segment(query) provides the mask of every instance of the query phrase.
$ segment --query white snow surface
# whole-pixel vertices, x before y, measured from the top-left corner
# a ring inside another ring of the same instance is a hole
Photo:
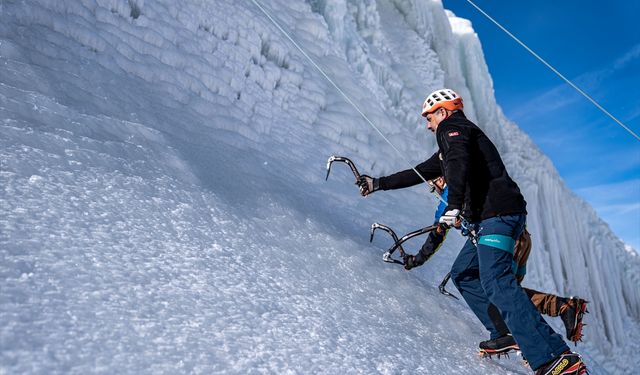
[[[379,176],[409,167],[251,1],[215,0],[3,0],[0,11],[0,374],[339,374],[530,374],[518,359],[484,360],[476,356],[477,343],[488,336],[464,302],[440,295],[437,288],[464,240],[453,233],[432,261],[410,273],[380,260],[390,241],[381,233],[369,244],[369,227],[376,220],[404,233],[431,223],[436,203],[422,186],[360,198],[347,166],[335,164],[328,182],[324,181],[326,158],[335,153],[353,158],[362,173]],[[498,108],[480,43],[469,22],[455,17],[436,0],[274,0],[260,2],[413,165],[425,160],[437,147],[419,114],[424,94],[443,86],[454,88],[465,98],[465,112],[495,141],[512,175],[526,196],[534,245],[525,285],[564,295],[577,295],[590,300],[584,344],[578,346],[593,374],[631,374],[640,363],[640,258],[620,241],[590,207],[567,189],[549,159]],[[406,247],[415,252],[422,241],[416,240]],[[558,318],[548,321],[564,334]]]

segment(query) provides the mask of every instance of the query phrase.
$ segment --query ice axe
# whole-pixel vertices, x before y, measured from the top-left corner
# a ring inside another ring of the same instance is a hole
[[[410,239],[427,233],[437,229],[438,225],[433,225],[425,227],[409,233],[400,238],[396,234],[391,228],[385,225],[378,223],[373,223],[371,229],[370,243],[373,241],[374,234],[376,229],[380,229],[388,233],[393,237],[394,243],[388,251],[383,254],[383,259],[385,262],[396,263],[404,265],[404,263],[396,259],[392,258],[392,253],[393,254],[397,248],[403,258],[407,254],[402,247],[402,244]]]
[[[402,247],[402,243],[403,243],[410,239],[437,229],[438,225],[436,224],[416,230],[405,235],[401,238],[398,238],[397,234],[388,226],[378,223],[373,223],[371,229],[370,242],[373,241],[374,234],[376,229],[380,229],[390,234],[394,241],[394,245],[389,250],[383,254],[383,261],[393,263],[404,265],[404,262],[397,259],[392,258],[393,253],[397,248],[400,252],[401,256],[405,256],[406,253]],[[450,271],[440,284],[438,288],[441,294],[458,299],[457,297],[446,290],[445,287],[451,276]]]
[[[450,271],[445,277],[440,284],[438,288],[441,294],[445,295],[458,299],[458,297],[457,297],[446,290],[445,287],[449,280],[451,276],[451,275]]]
[[[345,157],[332,155],[333,156],[330,156],[327,162],[327,172],[325,180],[329,180],[328,179],[331,169],[333,162],[342,162],[347,164],[350,168],[354,175],[357,183],[361,176],[354,164],[349,158]]]
[[[399,249],[401,256],[405,256],[405,251],[399,243],[399,239],[395,232],[389,227],[385,225],[377,223],[373,223],[371,227],[370,236],[370,242],[374,241],[373,240],[376,229],[380,229],[390,234],[394,241],[393,251],[391,249],[383,254],[383,261],[390,263],[394,263],[404,265],[404,262],[393,258],[391,256],[396,247]],[[395,246],[396,243],[399,246]]]

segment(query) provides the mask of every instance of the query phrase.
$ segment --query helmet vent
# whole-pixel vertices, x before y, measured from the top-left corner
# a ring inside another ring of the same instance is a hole
[[[456,98],[456,95],[452,93],[450,96],[449,92],[445,91],[440,91],[440,95],[445,99],[448,100],[452,100]]]
[[[456,93],[450,89],[440,89],[442,90],[437,90],[428,95],[423,104],[422,109],[422,116],[425,116],[429,113],[440,108],[445,108],[449,110],[459,110],[463,109],[462,98]]]

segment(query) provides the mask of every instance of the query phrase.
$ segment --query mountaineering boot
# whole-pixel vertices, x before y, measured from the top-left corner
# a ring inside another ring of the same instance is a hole
[[[535,375],[577,375],[588,374],[587,369],[579,354],[570,351],[566,351],[556,359],[541,367],[535,371]]]
[[[565,326],[567,339],[577,344],[578,341],[582,341],[582,329],[584,325],[582,322],[583,316],[587,311],[587,303],[584,299],[572,297],[563,304],[560,308],[560,312],[559,314]]]
[[[498,355],[498,357],[505,355],[509,352],[513,350],[518,350],[520,349],[518,345],[511,334],[507,334],[496,339],[483,341],[479,344],[480,352],[479,354],[484,357],[487,356]]]

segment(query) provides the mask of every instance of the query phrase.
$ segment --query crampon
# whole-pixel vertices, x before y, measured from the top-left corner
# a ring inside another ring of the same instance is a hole
[[[588,313],[587,305],[588,301],[578,298],[571,298],[566,304],[561,307],[560,315],[566,328],[567,339],[571,341],[576,345],[578,341],[582,341],[583,335],[583,327],[586,325],[582,321],[584,314]]]
[[[479,349],[478,355],[483,358],[492,358],[496,355],[498,359],[504,356],[508,359],[510,354],[518,354],[520,351],[518,344],[504,348],[499,349],[501,350],[487,349]]]

